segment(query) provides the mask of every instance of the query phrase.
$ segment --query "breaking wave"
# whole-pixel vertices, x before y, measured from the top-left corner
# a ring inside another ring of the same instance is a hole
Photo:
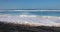
[[[60,16],[60,12],[57,11],[57,13],[54,9],[54,11],[49,11],[45,10],[47,11],[43,10],[44,11],[40,10],[42,11],[37,11],[33,10],[35,11],[29,10],[31,11],[25,10],[27,11],[23,10],[22,11],[18,10],[17,11],[16,10],[12,11],[1,11],[0,14],[0,21],[13,23],[23,24],[23,23],[27,24],[25,23],[30,23],[31,24],[32,23],[37,24],[35,23],[40,24],[42,23],[44,25],[54,25],[58,23],[60,23]],[[58,15],[59,17],[57,17]]]
[[[58,23],[59,23],[60,19],[60,17],[52,16],[42,16],[30,15],[0,15],[0,21],[11,23],[16,23],[21,24],[26,23],[24,24],[28,23],[32,24],[30,23],[39,24],[40,23],[41,24],[42,23],[44,25],[50,25],[48,26],[54,25]],[[58,19],[57,20],[57,18],[58,18]]]

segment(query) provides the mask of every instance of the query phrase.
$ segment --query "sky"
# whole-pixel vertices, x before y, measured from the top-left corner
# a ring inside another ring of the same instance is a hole
[[[60,9],[60,0],[0,0],[0,9]]]

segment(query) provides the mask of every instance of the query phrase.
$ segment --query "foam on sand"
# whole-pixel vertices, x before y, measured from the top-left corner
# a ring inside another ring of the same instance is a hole
[[[31,24],[40,25],[51,26],[55,25],[53,26],[59,26],[59,23],[56,23],[60,21],[60,17],[52,16],[41,16],[29,15],[0,15],[0,21],[11,23],[15,23],[22,24],[28,24],[26,23],[33,25]]]

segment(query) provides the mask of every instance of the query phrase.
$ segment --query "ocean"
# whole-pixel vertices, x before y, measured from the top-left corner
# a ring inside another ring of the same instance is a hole
[[[0,14],[5,14],[16,15],[33,15],[44,16],[60,16],[60,11],[56,10],[57,11],[50,10],[52,11],[49,10],[45,11],[47,10],[43,11],[45,10],[39,11],[41,10],[35,10],[37,11],[31,10],[32,11],[28,10],[27,11],[25,10],[26,11],[22,10],[18,11],[17,9],[16,11],[12,10],[10,11],[9,9],[8,11],[4,11],[0,12]]]
[[[56,25],[60,24],[60,10],[2,10],[4,11],[0,11],[0,21],[12,23],[16,23],[20,24],[24,23],[22,24],[30,23],[30,24],[34,23],[39,25],[40,24],[52,26],[50,25]]]

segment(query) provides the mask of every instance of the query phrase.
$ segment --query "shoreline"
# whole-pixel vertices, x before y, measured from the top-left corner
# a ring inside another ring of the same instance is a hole
[[[45,25],[48,26],[46,25],[54,26],[52,25],[56,26],[54,25],[59,26],[60,23],[57,23],[53,22],[56,20],[58,21],[59,22],[58,19],[59,21],[60,17],[52,16],[39,16],[31,15],[33,16],[25,15],[19,15],[17,16],[13,15],[15,16],[11,15],[0,15],[0,21],[6,22],[9,23],[9,22],[12,23],[16,23],[21,24],[26,23],[24,24],[30,23],[28,24],[33,24],[37,25],[41,23],[41,25]],[[51,21],[53,18],[54,21]],[[55,19],[55,20],[54,20],[54,19]]]

